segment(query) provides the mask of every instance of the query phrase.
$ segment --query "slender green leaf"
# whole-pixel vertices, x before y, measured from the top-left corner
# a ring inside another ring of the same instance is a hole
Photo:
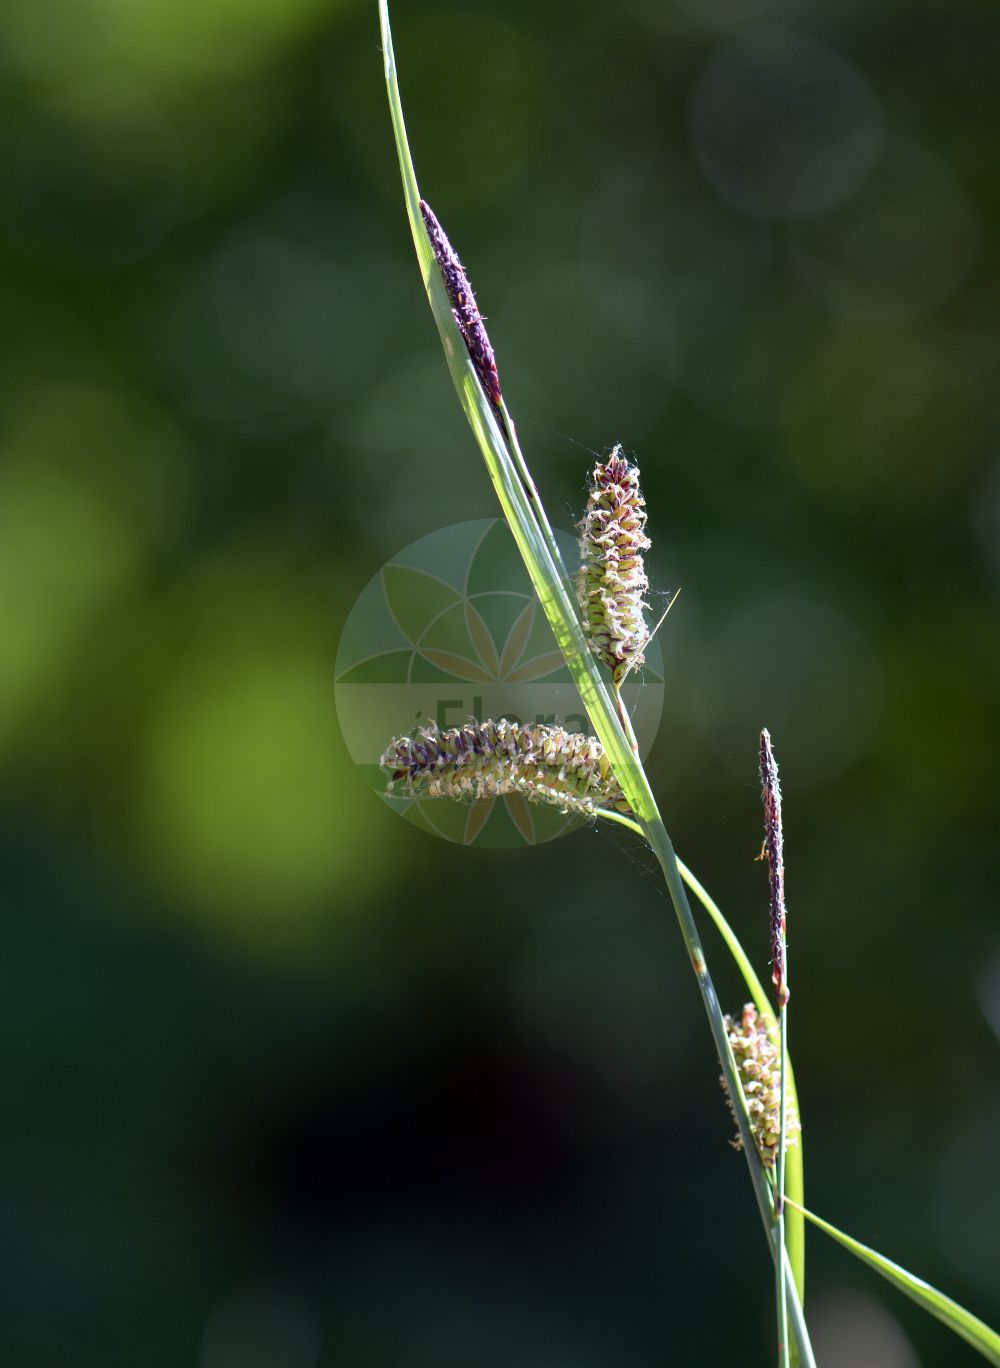
[[[878,1272],[907,1296],[940,1321],[979,1352],[991,1364],[1000,1365],[1000,1336],[982,1321],[946,1295],[877,1252],[849,1236],[813,1213],[803,1208],[803,1214],[808,1220]]]

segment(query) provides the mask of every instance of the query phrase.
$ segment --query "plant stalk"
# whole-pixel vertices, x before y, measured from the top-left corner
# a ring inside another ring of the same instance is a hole
[[[773,1257],[782,1261],[773,1239],[773,1212],[769,1185],[751,1135],[742,1090],[717,997],[708,970],[672,848],[644,770],[635,755],[619,713],[584,636],[575,601],[540,500],[513,432],[513,424],[493,406],[477,377],[457,325],[420,210],[420,195],[406,136],[386,0],[378,0],[387,91],[409,222],[422,275],[458,396],[483,455],[492,482],[534,588],[596,732],[627,799],[660,862],[706,1009],[715,1044],[737,1113],[746,1156]],[[813,1362],[801,1313],[796,1327],[804,1364]],[[793,1279],[789,1295],[799,1302]]]
[[[785,1217],[784,1213],[785,1183],[786,1111],[787,1107],[786,1079],[787,1063],[787,1005],[782,1003],[779,1007],[780,1041],[780,1104],[779,1147],[776,1170],[775,1213],[783,1264],[785,1255]],[[776,1297],[779,1363],[782,1368],[790,1368],[789,1354],[788,1309],[783,1267],[776,1277]]]
[[[662,821],[658,818],[642,824],[645,835],[660,863],[685,944],[702,996],[710,1027],[734,1105],[738,1127],[755,1195],[786,1306],[791,1313],[792,1327],[801,1363],[806,1368],[815,1368],[815,1361],[791,1265],[778,1226],[772,1188],[763,1166],[751,1130],[742,1087],[725,1028],[723,1016],[707,965],[672,845]]]

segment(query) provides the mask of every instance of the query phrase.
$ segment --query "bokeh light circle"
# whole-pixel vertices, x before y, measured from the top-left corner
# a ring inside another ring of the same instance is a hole
[[[756,31],[717,51],[700,77],[693,100],[692,127],[696,153],[707,179],[724,200],[754,217],[795,219],[828,212],[855,191],[871,168],[882,138],[882,118],[878,103],[864,78],[843,58],[818,41],[779,31]]]

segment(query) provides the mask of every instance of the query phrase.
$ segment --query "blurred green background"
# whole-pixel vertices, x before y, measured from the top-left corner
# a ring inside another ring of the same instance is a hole
[[[374,3],[350,0],[6,0],[0,12],[0,397],[0,854],[3,889],[0,1352],[11,1368],[311,1368],[343,1362],[404,1368],[591,1368],[770,1362],[771,1280],[743,1162],[734,1155],[701,1006],[658,877],[630,836],[585,830],[535,850],[463,850],[414,831],[378,801],[345,753],[332,696],[336,641],[353,601],[381,565],[418,535],[495,510],[484,471],[450,386],[406,231],[384,94]],[[667,702],[650,769],[676,843],[766,966],[755,736],[770,726],[784,777],[795,1055],[805,1115],[808,1196],[817,1210],[997,1322],[1000,1209],[1000,856],[998,852],[1000,512],[1000,182],[996,172],[998,12],[993,4],[739,0],[399,3],[393,13],[402,87],[421,184],[473,274],[529,460],[557,523],[572,527],[593,450],[621,440],[643,465],[657,587],[685,591],[664,629]],[[973,1354],[836,1249],[810,1236],[809,1307],[822,1367],[972,1364]],[[705,935],[723,1000],[736,1010],[744,995],[715,938]]]

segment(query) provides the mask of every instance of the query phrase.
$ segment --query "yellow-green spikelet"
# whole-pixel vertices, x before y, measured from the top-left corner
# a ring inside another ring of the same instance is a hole
[[[727,1032],[746,1100],[752,1132],[763,1163],[772,1168],[776,1162],[780,1141],[780,1058],[756,1009],[752,1004],[746,1004],[739,1020],[727,1014],[724,1018]],[[786,1101],[786,1149],[796,1143],[801,1128],[797,1112],[791,1100]],[[727,1102],[735,1121],[735,1112],[724,1076],[719,1079],[727,1095]],[[743,1147],[738,1133],[732,1143],[737,1150]]]
[[[607,461],[594,466],[586,511],[579,525],[581,564],[577,580],[577,590],[585,631],[593,651],[611,671],[617,684],[630,669],[642,664],[649,634],[644,618],[648,605],[642,595],[649,589],[642,554],[651,544],[645,533],[646,516],[645,503],[640,488],[638,467],[628,462],[618,444]]]

